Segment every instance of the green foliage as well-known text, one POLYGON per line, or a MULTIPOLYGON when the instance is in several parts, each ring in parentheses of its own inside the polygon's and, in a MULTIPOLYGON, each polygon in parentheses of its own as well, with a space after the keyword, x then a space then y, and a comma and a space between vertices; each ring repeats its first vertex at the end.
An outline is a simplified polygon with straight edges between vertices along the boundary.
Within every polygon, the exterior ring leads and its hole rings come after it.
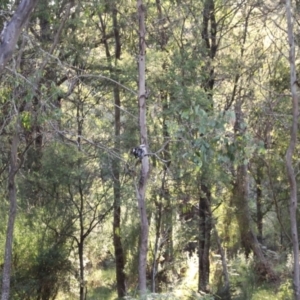
POLYGON ((69 253, 65 243, 57 244, 53 235, 49 234, 45 235, 45 231, 41 229, 41 225, 38 219, 29 221, 27 214, 19 214, 19 218, 16 225, 14 240, 14 246, 12 276, 11 295, 12 299, 35 299, 39 297, 43 297, 43 299, 52 299, 56 294, 58 289, 67 290, 69 285, 67 278, 73 271, 72 265, 69 260, 69 253))
POLYGON ((50 299, 57 294, 59 288, 60 289, 67 290, 68 284, 65 279, 67 274, 71 272, 72 268, 68 258, 68 253, 61 247, 53 246, 39 252, 36 257, 32 258, 26 265, 22 263, 16 266, 16 271, 12 279, 13 283, 12 290, 13 297, 17 297, 23 299, 36 299, 36 297, 41 297, 44 299, 50 299))
POLYGON ((25 130, 29 130, 30 129, 32 120, 31 119, 31 113, 29 112, 24 111, 23 113, 22 111, 21 118, 21 123, 25 130))
POLYGON ((293 298, 294 294, 292 286, 292 281, 289 279, 288 279, 280 285, 279 289, 276 296, 278 300, 282 300, 291 299, 293 298))
POLYGON ((260 286, 255 275, 253 261, 252 257, 246 260, 244 254, 240 254, 232 261, 231 274, 231 284, 234 291, 233 295, 238 299, 253 299, 251 298, 256 289, 260 286))
POLYGON ((110 268, 105 270, 101 270, 91 273, 88 277, 89 284, 88 289, 87 299, 90 300, 96 300, 100 298, 106 300, 110 300, 116 299, 117 294, 113 287, 114 286, 115 276, 114 268, 110 268))
POLYGON ((278 300, 289 300, 294 298, 293 292, 292 285, 290 280, 287 281, 282 283, 277 291, 274 291, 274 287, 272 286, 260 287, 256 289, 255 290, 250 298, 239 298, 241 299, 262 300, 269 300, 270 298, 278 300))
MULTIPOLYGON (((147 294, 147 299, 153 300, 157 299, 158 300, 172 300, 170 299, 178 300, 182 299, 191 300, 213 300, 215 299, 214 296, 210 295, 201 295, 198 293, 191 291, 193 292, 181 293, 175 293, 177 292, 171 293, 161 293, 159 294, 155 293, 151 293, 147 294)), ((126 300, 136 300, 140 298, 134 298, 130 296, 125 297, 126 300)))

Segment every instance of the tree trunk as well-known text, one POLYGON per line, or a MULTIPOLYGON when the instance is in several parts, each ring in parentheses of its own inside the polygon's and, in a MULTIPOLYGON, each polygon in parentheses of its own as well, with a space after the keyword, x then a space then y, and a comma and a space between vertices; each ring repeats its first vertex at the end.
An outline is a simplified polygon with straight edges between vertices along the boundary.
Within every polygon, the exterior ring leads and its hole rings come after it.
POLYGON ((215 57, 217 50, 218 46, 217 41, 217 24, 215 14, 215 9, 214 0, 205 0, 204 4, 203 15, 203 20, 202 39, 204 43, 206 49, 208 54, 210 59, 207 60, 206 67, 209 77, 205 81, 203 87, 205 91, 212 95, 213 90, 215 81, 214 74, 214 66, 211 65, 212 61, 215 57))
MULTIPOLYGON (((114 243, 116 263, 116 273, 117 285, 118 297, 121 298, 126 295, 126 288, 125 281, 126 279, 124 269, 125 265, 125 261, 124 252, 121 239, 121 196, 120 173, 120 165, 117 157, 114 161, 113 171, 114 181, 114 202, 113 223, 113 227, 114 243)), ((120 150, 120 133, 121 129, 120 108, 121 105, 119 85, 115 85, 113 90, 114 94, 115 114, 115 150, 118 154, 120 150)), ((112 9, 113 22, 113 26, 115 42, 115 64, 120 59, 121 55, 121 44, 120 39, 119 28, 117 18, 117 10, 115 6, 112 9)), ((117 74, 112 74, 114 79, 114 80, 118 81, 118 77, 117 74)))
POLYGON ((167 243, 166 248, 166 254, 168 258, 168 262, 171 263, 173 260, 173 210, 168 181, 168 176, 169 170, 171 163, 170 150, 168 140, 169 142, 170 137, 168 129, 167 120, 166 116, 168 112, 169 108, 168 101, 166 93, 162 98, 163 104, 163 131, 164 143, 165 147, 162 153, 163 158, 165 162, 163 168, 163 175, 162 184, 161 188, 162 196, 165 200, 164 203, 166 203, 166 207, 164 208, 165 212, 163 216, 165 220, 163 221, 164 227, 164 234, 167 238, 166 243, 167 243))
POLYGON ((8 191, 10 207, 7 228, 5 249, 4 264, 3 268, 2 283, 2 289, 1 300, 8 300, 10 292, 10 283, 11 265, 12 255, 13 235, 15 219, 17 211, 16 185, 15 180, 15 176, 18 168, 17 159, 17 151, 19 143, 19 133, 16 125, 16 131, 12 141, 10 157, 10 161, 8 177, 8 191))
MULTIPOLYGON (((84 200, 82 184, 82 180, 80 178, 78 181, 80 203, 77 208, 79 215, 79 227, 80 235, 78 243, 77 241, 79 259, 80 273, 79 272, 80 278, 80 300, 84 300, 85 298, 84 292, 85 286, 85 282, 84 265, 83 261, 84 247, 84 243, 86 235, 84 232, 84 200)), ((80 152, 81 150, 81 145, 80 138, 78 138, 79 150, 80 152)), ((78 162, 78 166, 80 169, 81 165, 81 158, 78 162)))
POLYGON ((292 163, 292 159, 295 149, 297 141, 298 119, 299 115, 298 98, 296 85, 297 83, 296 69, 295 58, 295 46, 293 28, 293 24, 291 2, 290 0, 286 0, 286 12, 288 28, 289 52, 290 74, 290 85, 292 97, 293 112, 293 116, 291 132, 291 136, 289 146, 286 152, 286 165, 289 183, 290 185, 290 199, 289 208, 291 224, 291 230, 293 246, 294 260, 293 284, 294 292, 295 299, 300 300, 300 285, 299 278, 300 280, 299 267, 299 246, 297 224, 297 217, 296 213, 298 208, 297 205, 298 200, 297 197, 297 186, 296 177, 292 163))
POLYGON ((258 240, 261 244, 262 243, 263 235, 263 220, 262 201, 262 168, 261 166, 257 166, 256 179, 255 178, 256 184, 256 219, 258 235, 258 240))
POLYGON ((80 286, 80 291, 79 296, 80 294, 80 300, 84 300, 85 299, 84 290, 85 286, 84 273, 84 263, 83 258, 84 242, 85 241, 81 240, 80 241, 78 244, 78 250, 79 262, 79 266, 80 286))
MULTIPOLYGON (((147 181, 149 174, 149 159, 147 155, 142 158, 141 172, 137 189, 138 208, 140 215, 140 221, 141 231, 140 240, 139 263, 138 269, 139 273, 139 289, 141 298, 145 298, 147 290, 146 272, 147 262, 148 238, 148 223, 145 198, 147 181)), ((146 9, 141 0, 137 0, 137 5, 139 24, 139 53, 138 57, 139 79, 138 95, 139 111, 139 124, 141 144, 145 144, 147 152, 148 140, 146 122, 146 100, 145 69, 145 50, 146 46, 145 41, 145 11, 146 9)))
MULTIPOLYGON (((126 295, 126 283, 125 285, 126 278, 124 270, 125 266, 125 261, 124 252, 121 239, 121 196, 120 173, 120 167, 119 158, 115 157, 113 163, 113 180, 114 184, 113 189, 114 193, 113 216, 113 236, 114 250, 116 262, 116 274, 118 297, 121 298, 126 295)), ((113 89, 115 111, 114 118, 115 133, 114 142, 114 151, 119 154, 120 151, 120 139, 121 125, 120 110, 121 102, 119 85, 116 84, 113 89)), ((117 10, 115 2, 107 1, 107 5, 111 6, 113 23, 113 28, 115 43, 115 51, 114 55, 115 61, 115 69, 118 61, 121 57, 121 45, 118 20, 117 17, 117 10)), ((118 83, 118 75, 114 69, 107 38, 106 25, 101 15, 99 17, 102 31, 106 55, 108 64, 109 64, 111 77, 118 83)))
POLYGON ((201 184, 201 193, 199 203, 199 266, 198 287, 198 291, 209 292, 209 285, 210 265, 209 256, 210 246, 211 230, 212 226, 211 219, 210 210, 211 197, 209 189, 206 184, 201 184))
MULTIPOLYGON (((126 279, 124 271, 125 263, 124 252, 121 239, 121 196, 120 173, 120 166, 118 162, 114 160, 113 170, 114 184, 113 189, 114 193, 114 197, 113 226, 113 237, 115 254, 116 264, 116 274, 118 297, 120 298, 124 297, 126 294, 125 278, 126 279)), ((119 88, 114 88, 115 102, 115 137, 116 141, 115 145, 116 153, 120 150, 119 146, 120 124, 120 112, 119 108, 120 104, 119 91, 115 91, 119 88)))
MULTIPOLYGON (((199 209, 199 228, 198 247, 199 255, 198 278, 198 291, 209 292, 210 261, 209 260, 210 244, 212 224, 212 218, 210 206, 211 204, 211 194, 208 186, 206 182, 209 177, 208 171, 209 167, 209 162, 204 162, 203 170, 200 176, 200 186, 199 209)), ((205 69, 208 76, 204 81, 202 85, 203 89, 207 92, 207 95, 210 100, 210 104, 209 107, 205 107, 206 111, 212 112, 213 106, 213 92, 215 80, 214 75, 214 67, 212 62, 216 55, 217 49, 217 24, 215 14, 215 9, 214 0, 205 0, 202 18, 202 40, 205 46, 206 51, 204 54, 204 58, 206 61, 205 69)))
MULTIPOLYGON (((79 228, 80 236, 78 241, 76 238, 78 248, 79 264, 80 270, 79 268, 80 291, 79 289, 80 300, 84 300, 85 298, 84 292, 85 284, 83 256, 84 250, 84 242, 86 235, 84 232, 84 196, 82 179, 80 177, 78 180, 79 204, 80 205, 75 205, 79 216, 79 228)), ((81 145, 82 137, 81 139, 83 128, 83 103, 79 100, 76 107, 77 113, 76 118, 77 116, 77 143, 78 151, 81 152, 82 150, 82 143, 81 145)), ((79 171, 82 167, 82 158, 78 158, 77 165, 79 171)))
POLYGON ((0 37, 0 73, 4 70, 5 65, 12 56, 14 50, 20 34, 28 19, 31 13, 34 9, 38 1, 39 0, 22 0, 12 18, 5 28, 4 27, 2 31, 0 37))
POLYGON ((161 233, 162 213, 162 204, 161 199, 158 201, 156 201, 156 195, 154 195, 153 200, 155 203, 155 236, 153 260, 152 266, 152 270, 151 275, 152 275, 151 282, 151 290, 154 294, 156 291, 156 277, 158 270, 158 263, 159 253, 161 246, 161 233))
POLYGON ((236 179, 233 190, 233 204, 235 205, 237 221, 239 226, 240 232, 241 243, 245 253, 246 257, 248 257, 251 251, 252 235, 254 235, 251 228, 250 214, 247 201, 248 201, 248 182, 247 165, 239 165, 237 168, 236 179))

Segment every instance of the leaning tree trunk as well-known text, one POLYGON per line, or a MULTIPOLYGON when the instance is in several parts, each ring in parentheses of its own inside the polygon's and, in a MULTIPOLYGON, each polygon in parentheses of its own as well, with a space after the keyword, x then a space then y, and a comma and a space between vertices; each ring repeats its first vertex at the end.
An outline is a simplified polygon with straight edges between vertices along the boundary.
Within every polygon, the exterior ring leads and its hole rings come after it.
POLYGON ((2 31, 0 37, 0 73, 4 69, 5 65, 12 56, 14 50, 20 34, 28 19, 31 13, 34 9, 38 1, 39 0, 22 0, 12 18, 5 28, 4 27, 2 31))
MULTIPOLYGON (((139 289, 141 297, 142 298, 146 297, 147 288, 146 275, 147 260, 148 240, 148 228, 149 228, 146 210, 146 205, 145 198, 148 175, 149 175, 149 159, 147 155, 142 158, 141 172, 138 185, 136 189, 140 219, 141 232, 140 235, 139 264, 138 268, 139 274, 139 289)), ((139 79, 138 93, 139 113, 139 127, 141 144, 145 145, 147 150, 148 142, 146 120, 146 96, 145 73, 145 50, 146 46, 145 41, 145 7, 142 0, 137 0, 137 5, 139 25, 139 53, 138 57, 139 79)))
POLYGON ((2 287, 1 300, 8 300, 10 292, 10 281, 11 267, 12 253, 13 235, 15 219, 17 211, 16 185, 15 180, 15 176, 18 168, 17 157, 17 151, 19 143, 19 133, 16 125, 16 131, 12 140, 9 169, 8 180, 8 189, 9 201, 10 205, 9 212, 6 237, 5 251, 3 271, 2 280, 2 287))
POLYGON ((293 29, 293 22, 291 8, 291 0, 286 0, 286 12, 288 28, 289 52, 290 74, 290 85, 292 97, 293 112, 293 116, 291 132, 291 136, 289 146, 286 153, 286 165, 289 183, 290 185, 290 201, 289 206, 291 225, 291 230, 293 246, 294 260, 293 285, 295 299, 300 300, 300 285, 299 278, 300 280, 299 267, 299 246, 297 226, 297 218, 296 214, 297 210, 297 187, 296 176, 293 169, 292 160, 293 154, 296 146, 297 140, 297 133, 299 112, 297 90, 296 86, 297 82, 296 70, 295 57, 295 47, 293 29))

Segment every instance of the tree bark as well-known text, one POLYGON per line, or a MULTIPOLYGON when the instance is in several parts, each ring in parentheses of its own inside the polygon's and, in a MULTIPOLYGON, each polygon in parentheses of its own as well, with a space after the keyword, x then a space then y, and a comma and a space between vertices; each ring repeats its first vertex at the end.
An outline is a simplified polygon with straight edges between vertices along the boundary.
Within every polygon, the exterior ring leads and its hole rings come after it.
POLYGON ((212 64, 212 60, 215 58, 218 46, 217 41, 217 24, 215 14, 215 9, 214 0, 205 0, 204 4, 203 15, 203 20, 202 39, 205 45, 206 50, 210 60, 207 61, 206 66, 209 77, 205 81, 203 87, 207 93, 208 92, 211 96, 213 90, 215 81, 214 76, 214 67, 212 64))
POLYGON ((15 176, 18 168, 17 157, 17 151, 19 143, 19 137, 18 126, 16 126, 16 131, 13 137, 12 141, 10 157, 10 161, 8 179, 8 191, 10 207, 7 228, 5 249, 4 264, 3 268, 2 283, 2 289, 1 300, 8 300, 10 292, 10 284, 11 264, 12 254, 14 225, 17 212, 17 206, 16 189, 15 176))
MULTIPOLYGON (((118 297, 121 298, 126 295, 126 283, 125 285, 126 278, 124 270, 125 266, 125 256, 121 238, 121 196, 120 173, 120 167, 119 158, 115 157, 113 162, 112 171, 114 185, 113 188, 114 195, 113 214, 113 236, 114 250, 116 262, 116 274, 118 297)), ((106 1, 107 7, 111 7, 113 26, 113 32, 115 43, 115 51, 114 55, 115 63, 115 70, 112 62, 112 58, 108 42, 105 22, 101 15, 99 15, 103 37, 102 37, 105 49, 107 61, 110 69, 110 74, 114 81, 118 82, 118 76, 116 68, 117 62, 121 57, 121 40, 117 15, 118 12, 114 1, 106 1)), ((114 127, 115 131, 114 144, 114 151, 119 154, 120 151, 120 145, 121 121, 120 110, 121 102, 119 85, 116 84, 113 89, 114 103, 114 127)))
POLYGON ((199 203, 199 266, 198 287, 199 291, 209 292, 209 286, 210 264, 209 258, 210 244, 212 224, 211 213, 210 215, 211 209, 210 210, 211 197, 210 190, 206 184, 201 184, 201 193, 199 203))
POLYGON ((293 166, 292 161, 293 153, 294 153, 297 141, 297 133, 299 112, 297 90, 296 84, 297 84, 296 68, 295 59, 295 46, 293 28, 293 22, 291 4, 291 0, 286 0, 286 13, 288 30, 289 50, 290 78, 290 85, 292 97, 293 115, 291 133, 290 142, 286 154, 285 158, 288 177, 290 188, 290 196, 289 209, 291 224, 291 230, 293 246, 294 262, 293 283, 294 293, 295 299, 300 300, 300 285, 299 278, 300 280, 299 265, 299 245, 297 223, 297 201, 298 203, 297 194, 297 186, 296 177, 293 166))
MULTIPOLYGON (((126 288, 125 281, 126 279, 124 270, 125 266, 125 261, 124 252, 121 239, 121 195, 120 172, 120 165, 117 157, 114 162, 113 168, 114 184, 114 202, 113 223, 113 227, 114 243, 116 263, 116 273, 117 285, 118 297, 121 298, 126 295, 126 288)), ((115 113, 115 150, 118 154, 120 150, 120 134, 121 130, 120 107, 121 105, 119 85, 115 85, 113 91, 114 95, 115 113)), ((113 26, 115 42, 115 62, 120 59, 121 55, 121 45, 120 38, 119 27, 117 19, 117 10, 115 6, 112 8, 113 26)), ((112 74, 114 79, 114 80, 118 81, 118 77, 117 74, 112 74)))
MULTIPOLYGON (((209 258, 212 223, 212 218, 210 206, 211 206, 211 195, 210 190, 207 184, 207 180, 209 177, 208 171, 210 163, 204 162, 203 170, 200 176, 199 219, 199 226, 198 247, 199 255, 198 278, 198 291, 209 292, 210 261, 209 258)), ((212 62, 216 55, 218 45, 217 44, 217 23, 216 21, 214 0, 205 0, 202 18, 202 40, 205 46, 206 53, 204 53, 204 58, 206 62, 205 68, 207 74, 209 74, 202 84, 203 89, 205 90, 210 101, 210 106, 205 108, 207 111, 212 112, 213 106, 213 92, 215 80, 214 77, 214 67, 212 62)))
MULTIPOLYGON (((83 183, 81 178, 79 176, 78 182, 79 204, 75 204, 76 209, 78 213, 79 225, 79 229, 80 235, 79 239, 76 239, 78 249, 79 269, 79 292, 80 300, 84 300, 85 296, 84 291, 86 285, 85 283, 84 262, 83 264, 84 245, 85 239, 87 235, 84 231, 84 214, 85 216, 84 207, 84 200, 83 183)), ((82 139, 81 139, 83 128, 83 104, 79 99, 76 107, 77 115, 76 113, 77 125, 77 143, 78 151, 81 152, 82 150, 82 139)), ((80 157, 77 162, 77 167, 79 171, 82 167, 82 160, 80 157)))
POLYGON ((80 240, 77 246, 78 246, 78 250, 79 266, 79 273, 80 281, 79 292, 80 300, 84 300, 85 298, 84 290, 85 288, 84 263, 83 253, 84 249, 84 244, 83 233, 81 232, 80 240))
POLYGON ((28 20, 31 13, 34 9, 38 2, 38 0, 22 0, 12 18, 5 28, 4 27, 1 33, 0 55, 0 73, 4 70, 5 65, 12 56, 14 50, 19 37, 22 30, 25 25, 27 20, 28 20))
MULTIPOLYGON (((141 298, 145 298, 147 290, 146 272, 147 262, 148 240, 148 235, 149 227, 147 218, 145 197, 148 177, 149 175, 149 159, 147 155, 142 158, 141 171, 137 191, 138 206, 140 217, 140 224, 141 228, 140 239, 139 264, 138 268, 139 272, 139 290, 141 298)), ((139 127, 141 144, 145 145, 147 150, 148 140, 146 122, 146 106, 145 63, 145 47, 146 49, 145 38, 146 31, 145 28, 145 7, 142 0, 137 0, 137 6, 139 25, 139 53, 138 58, 139 80, 138 92, 139 114, 139 127)))
POLYGON ((258 239, 261 244, 263 237, 263 220, 262 201, 262 176, 263 176, 262 172, 262 168, 261 166, 257 166, 256 177, 255 182, 256 180, 256 219, 258 235, 258 239))
POLYGON ((156 194, 153 200, 154 200, 156 209, 154 222, 155 220, 155 235, 154 250, 152 268, 151 276, 152 274, 151 281, 151 290, 154 294, 156 291, 156 277, 158 270, 158 263, 159 253, 161 246, 161 233, 162 213, 162 209, 163 205, 162 204, 161 199, 158 201, 156 201, 156 194))

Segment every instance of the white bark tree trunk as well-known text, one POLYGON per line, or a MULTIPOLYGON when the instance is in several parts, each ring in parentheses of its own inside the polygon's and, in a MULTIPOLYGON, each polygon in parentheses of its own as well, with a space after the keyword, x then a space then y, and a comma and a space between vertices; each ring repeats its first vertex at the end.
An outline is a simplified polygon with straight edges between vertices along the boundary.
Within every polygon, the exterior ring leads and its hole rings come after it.
MULTIPOLYGON (((146 296, 147 288, 146 274, 148 242, 148 221, 147 217, 145 196, 148 176, 149 176, 149 159, 147 155, 142 158, 141 172, 137 189, 138 209, 139 207, 141 232, 140 238, 139 261, 139 290, 142 299, 146 296)), ((138 94, 139 112, 139 124, 141 144, 144 144, 147 149, 148 143, 146 120, 146 106, 145 63, 145 50, 146 46, 145 41, 145 7, 142 2, 142 0, 137 0, 137 5, 139 25, 139 54, 138 58, 139 78, 138 94)))
POLYGON ((1 33, 0 40, 0 73, 4 70, 5 65, 12 56, 14 50, 19 37, 21 32, 27 21, 31 13, 34 9, 38 1, 39 0, 22 0, 12 18, 8 24, 4 27, 1 33))

